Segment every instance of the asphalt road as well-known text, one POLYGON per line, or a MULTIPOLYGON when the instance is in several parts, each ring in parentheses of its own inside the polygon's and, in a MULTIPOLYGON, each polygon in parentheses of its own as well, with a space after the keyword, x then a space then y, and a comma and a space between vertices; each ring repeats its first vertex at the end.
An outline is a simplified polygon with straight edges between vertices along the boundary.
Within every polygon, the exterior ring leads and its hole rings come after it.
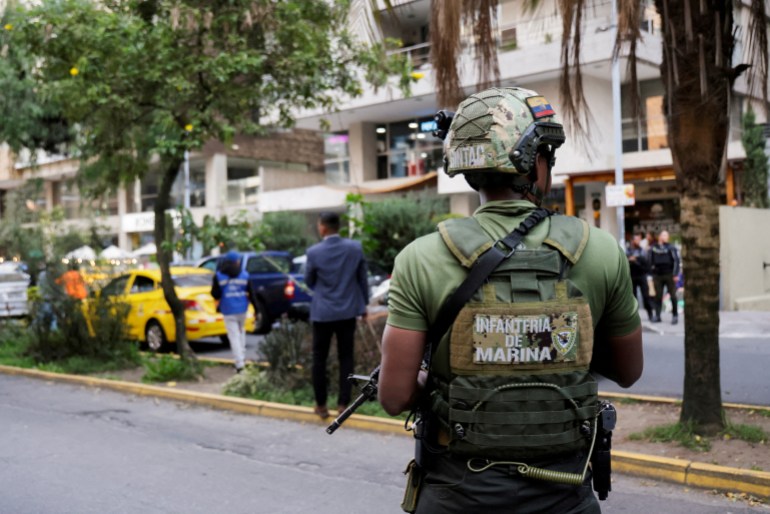
MULTIPOLYGON (((100 513, 221 513, 361 513, 398 513, 404 479, 401 473, 413 450, 407 437, 343 429, 328 437, 322 426, 234 414, 160 400, 21 377, 0 375, 0 512, 17 514, 100 513)), ((645 513, 650 512, 711 514, 768 512, 767 507, 749 505, 707 492, 615 475, 610 499, 601 505, 605 513, 645 513)))
MULTIPOLYGON (((770 367, 770 346, 766 337, 748 337, 732 338, 723 336, 720 340, 721 375, 722 397, 725 402, 770 406, 770 382, 767 378, 767 371, 770 367)), ((645 332, 643 337, 645 365, 641 379, 629 389, 623 389, 607 379, 600 380, 600 391, 620 392, 676 398, 681 398, 683 393, 684 373, 684 335, 661 335, 645 332)), ((233 358, 230 351, 212 344, 198 343, 193 347, 200 355, 233 358)), ((257 347, 263 336, 248 335, 247 340, 247 357, 256 358, 257 347)))
MULTIPOLYGON (((770 382, 767 378, 767 371, 770 367, 770 345, 767 338, 738 338, 720 337, 720 367, 722 398, 724 402, 740 403, 770 406, 770 382)), ((643 375, 638 382, 628 389, 623 389, 608 380, 601 380, 599 390, 679 398, 682 398, 684 379, 684 336, 668 335, 660 335, 645 333, 643 337, 645 362, 643 375)))

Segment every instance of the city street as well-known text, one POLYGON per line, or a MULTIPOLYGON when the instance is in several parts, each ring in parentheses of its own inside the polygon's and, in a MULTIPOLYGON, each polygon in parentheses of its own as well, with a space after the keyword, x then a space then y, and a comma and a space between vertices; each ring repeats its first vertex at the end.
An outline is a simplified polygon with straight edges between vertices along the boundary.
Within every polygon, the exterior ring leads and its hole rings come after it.
MULTIPOLYGON (((770 347, 767 336, 749 333, 749 337, 730 337, 723 335, 720 340, 722 397, 724 402, 753 404, 754 405, 770 405, 770 383, 767 379, 767 369, 770 369, 770 347)), ((644 372, 640 380, 629 389, 623 389, 607 379, 600 380, 600 390, 604 391, 681 398, 683 389, 684 373, 684 337, 682 333, 662 334, 644 332, 644 349, 645 363, 644 372)), ((231 352, 213 344, 197 343, 193 347, 200 356, 232 358, 231 352)), ((258 345, 264 336, 248 335, 247 340, 247 357, 255 358, 258 345)))
MULTIPOLYGON (((333 436, 327 436, 322 426, 233 414, 166 401, 0 374, 0 409, 4 428, 0 443, 0 481, 3 485, 0 512, 17 513, 276 513, 399 513, 404 479, 401 473, 412 453, 412 441, 406 437, 342 429, 333 436)), ((609 500, 601 505, 604 513, 642 513, 651 512, 712 514, 767 512, 767 507, 749 505, 703 491, 616 475, 609 500)))

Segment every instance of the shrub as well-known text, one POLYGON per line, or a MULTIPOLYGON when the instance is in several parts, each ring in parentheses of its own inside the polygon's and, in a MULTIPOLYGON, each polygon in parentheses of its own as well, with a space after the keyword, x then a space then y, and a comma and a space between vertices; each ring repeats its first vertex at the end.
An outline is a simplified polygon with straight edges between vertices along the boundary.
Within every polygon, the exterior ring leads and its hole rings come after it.
POLYGON ((445 218, 449 211, 449 204, 447 199, 435 195, 417 194, 401 198, 369 203, 365 206, 365 223, 368 227, 368 236, 375 244, 376 251, 369 255, 369 260, 388 271, 392 270, 395 257, 405 246, 417 238, 435 231, 438 220, 445 218))
POLYGON ((270 380, 267 372, 263 369, 253 366, 248 366, 242 372, 231 377, 224 385, 222 391, 226 395, 247 398, 258 398, 259 393, 270 388, 270 380))
POLYGON ((146 372, 142 378, 142 382, 149 383, 156 382, 185 381, 194 380, 203 374, 203 370, 204 366, 197 360, 186 360, 173 357, 169 355, 161 355, 153 354, 144 361, 146 372))
MULTIPOLYGON (((48 286, 33 298, 31 312, 31 339, 26 352, 38 363, 61 362, 76 358, 111 363, 110 369, 116 369, 139 363, 136 342, 132 341, 127 332, 127 318, 130 308, 124 303, 108 297, 92 297, 85 301, 80 301, 70 298, 60 288, 48 286)), ((82 367, 82 361, 75 367, 82 367)))
POLYGON ((265 214, 260 227, 262 240, 266 249, 287 251, 296 256, 304 254, 306 250, 314 241, 309 232, 310 224, 306 215, 294 212, 276 212, 265 214))
POLYGON ((271 382, 278 387, 291 389, 305 383, 310 383, 310 370, 312 363, 312 355, 309 325, 304 322, 291 322, 286 319, 282 319, 279 326, 273 329, 258 348, 258 355, 261 360, 265 360, 269 365, 267 372, 271 382))

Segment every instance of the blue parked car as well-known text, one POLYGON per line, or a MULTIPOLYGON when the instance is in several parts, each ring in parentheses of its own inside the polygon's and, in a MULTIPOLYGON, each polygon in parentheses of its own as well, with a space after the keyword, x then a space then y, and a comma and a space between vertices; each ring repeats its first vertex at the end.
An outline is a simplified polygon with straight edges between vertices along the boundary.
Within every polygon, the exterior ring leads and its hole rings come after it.
MULTIPOLYGON (((255 292, 257 298, 254 305, 256 320, 254 333, 264 334, 269 332, 274 321, 284 314, 296 319, 306 319, 309 311, 310 294, 302 279, 302 275, 296 273, 291 253, 281 251, 264 251, 262 252, 242 252, 242 269, 248 273, 251 286, 255 292)), ((214 271, 218 268, 220 257, 215 256, 206 258, 199 262, 198 266, 214 271)))

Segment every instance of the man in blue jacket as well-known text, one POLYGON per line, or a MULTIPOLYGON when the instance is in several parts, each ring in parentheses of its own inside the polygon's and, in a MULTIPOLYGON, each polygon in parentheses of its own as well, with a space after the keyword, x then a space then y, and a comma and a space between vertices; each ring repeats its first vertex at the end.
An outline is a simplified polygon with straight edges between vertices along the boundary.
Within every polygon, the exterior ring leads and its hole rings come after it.
POLYGON ((223 258, 213 279, 211 294, 215 299, 219 300, 219 311, 223 314, 225 326, 233 355, 236 373, 240 373, 245 366, 245 351, 246 335, 245 324, 251 293, 247 273, 242 268, 242 257, 238 252, 230 251, 223 258))
POLYGON ((328 417, 327 400, 327 371, 326 367, 332 336, 336 334, 339 369, 339 380, 338 411, 344 410, 351 400, 351 385, 346 378, 354 370, 354 340, 357 316, 365 317, 369 296, 366 264, 360 242, 339 237, 340 218, 335 212, 324 212, 319 215, 317 226, 322 241, 307 250, 305 282, 313 289, 310 313, 313 331, 313 360, 312 377, 316 403, 315 412, 322 418, 328 417))

